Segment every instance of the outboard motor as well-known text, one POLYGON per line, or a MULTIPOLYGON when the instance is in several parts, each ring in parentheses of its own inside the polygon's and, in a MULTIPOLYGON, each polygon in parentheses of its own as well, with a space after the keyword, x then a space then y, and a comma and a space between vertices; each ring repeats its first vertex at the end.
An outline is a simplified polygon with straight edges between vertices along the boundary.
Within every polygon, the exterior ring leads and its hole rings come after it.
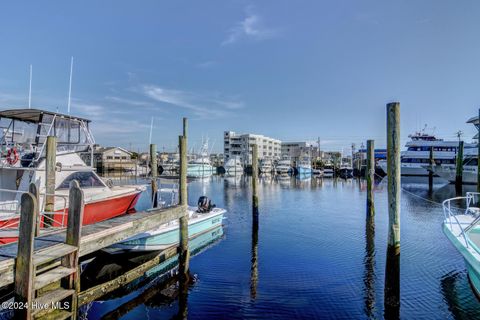
POLYGON ((204 196, 201 196, 198 201, 197 210, 198 213, 206 213, 210 212, 214 207, 215 209, 215 205, 211 203, 211 201, 208 197, 204 196))

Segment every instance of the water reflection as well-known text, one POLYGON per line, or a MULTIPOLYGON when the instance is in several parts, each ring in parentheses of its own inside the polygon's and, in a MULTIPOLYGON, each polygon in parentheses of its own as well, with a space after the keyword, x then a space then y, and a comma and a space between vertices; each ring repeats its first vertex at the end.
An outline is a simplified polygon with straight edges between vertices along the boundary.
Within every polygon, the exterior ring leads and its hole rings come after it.
POLYGON ((448 310, 449 310, 454 319, 480 319, 480 312, 479 303, 476 297, 470 293, 470 285, 467 273, 464 271, 462 272, 450 272, 443 276, 440 283, 442 292, 444 299, 448 306, 448 310))
MULTIPOLYGON (((163 261, 145 272, 143 277, 123 286, 102 298, 104 300, 120 299, 121 304, 105 304, 94 302, 95 308, 91 306, 83 308, 81 313, 86 317, 98 318, 99 314, 109 319, 115 319, 127 314, 141 305, 152 307, 169 307, 177 298, 179 307, 176 318, 186 319, 188 312, 188 296, 189 288, 195 284, 195 277, 189 276, 187 281, 178 281, 178 277, 173 277, 172 271, 178 265, 177 256, 166 260, 159 260, 163 261)), ((128 271, 134 269, 158 256, 160 251, 146 253, 134 252, 127 252, 113 255, 109 254, 101 254, 86 266, 81 275, 81 285, 83 290, 116 278, 128 271)), ((193 257, 215 245, 222 239, 224 227, 220 226, 189 240, 189 247, 193 257)))
POLYGON ((385 274, 384 304, 384 319, 400 319, 400 248, 398 247, 388 246, 387 251, 385 274))
POLYGON ((364 267, 365 267, 363 280, 364 286, 364 307, 365 315, 369 318, 374 318, 375 310, 375 242, 375 228, 374 215, 367 214, 366 222, 365 227, 365 246, 364 267))
POLYGON ((251 274, 250 293, 251 300, 255 300, 257 296, 258 274, 258 242, 259 220, 259 214, 258 210, 253 209, 252 224, 252 233, 251 256, 251 274))

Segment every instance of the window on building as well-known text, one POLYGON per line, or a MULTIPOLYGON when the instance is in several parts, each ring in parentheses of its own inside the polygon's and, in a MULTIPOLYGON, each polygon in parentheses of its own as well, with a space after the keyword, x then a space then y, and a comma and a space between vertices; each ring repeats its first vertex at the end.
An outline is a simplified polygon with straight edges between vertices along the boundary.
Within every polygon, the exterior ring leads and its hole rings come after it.
POLYGON ((81 188, 86 188, 105 187, 105 184, 92 172, 75 172, 68 176, 60 185, 57 189, 58 190, 62 190, 69 189, 70 183, 71 181, 76 180, 78 181, 81 188))
POLYGON ((111 156, 107 156, 106 158, 107 160, 111 160, 114 158, 111 156))
POLYGON ((115 160, 119 160, 121 158, 119 156, 115 156, 114 158, 115 160))
POLYGON ((122 160, 126 160, 128 158, 126 156, 122 156, 121 158, 122 160))

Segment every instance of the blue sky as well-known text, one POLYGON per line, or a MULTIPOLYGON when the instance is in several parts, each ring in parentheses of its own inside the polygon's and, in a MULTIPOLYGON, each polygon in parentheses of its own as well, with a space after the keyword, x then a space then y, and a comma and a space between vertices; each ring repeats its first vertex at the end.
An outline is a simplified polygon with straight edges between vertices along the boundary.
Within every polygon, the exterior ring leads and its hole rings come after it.
POLYGON ((474 128, 464 122, 477 113, 480 106, 480 43, 478 33, 480 29, 480 1, 431 0, 385 1, 334 0, 288 1, 278 0, 250 1, 112 1, 18 1, 0 4, 0 109, 27 106, 29 64, 33 65, 32 106, 66 112, 70 57, 75 56, 72 92, 72 113, 94 119, 94 133, 98 143, 146 150, 151 116, 155 117, 154 142, 168 150, 176 145, 181 129, 181 117, 190 118, 190 145, 198 146, 202 136, 208 136, 216 151, 222 150, 223 130, 264 134, 283 140, 315 140, 319 135, 326 149, 339 150, 373 137, 381 147, 385 142, 385 103, 397 100, 401 102, 403 143, 409 134, 427 124, 441 137, 452 139, 456 131, 463 130, 468 142, 474 134, 474 128))

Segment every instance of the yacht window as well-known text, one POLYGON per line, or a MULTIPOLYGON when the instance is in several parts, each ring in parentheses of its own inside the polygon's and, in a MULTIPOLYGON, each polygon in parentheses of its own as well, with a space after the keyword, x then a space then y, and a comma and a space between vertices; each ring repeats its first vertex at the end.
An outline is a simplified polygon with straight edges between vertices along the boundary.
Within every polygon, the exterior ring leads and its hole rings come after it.
POLYGON ((69 189, 70 183, 71 181, 76 180, 79 182, 81 188, 105 187, 104 183, 92 172, 85 171, 87 172, 77 172, 73 173, 65 179, 57 189, 58 190, 65 189, 69 189))

